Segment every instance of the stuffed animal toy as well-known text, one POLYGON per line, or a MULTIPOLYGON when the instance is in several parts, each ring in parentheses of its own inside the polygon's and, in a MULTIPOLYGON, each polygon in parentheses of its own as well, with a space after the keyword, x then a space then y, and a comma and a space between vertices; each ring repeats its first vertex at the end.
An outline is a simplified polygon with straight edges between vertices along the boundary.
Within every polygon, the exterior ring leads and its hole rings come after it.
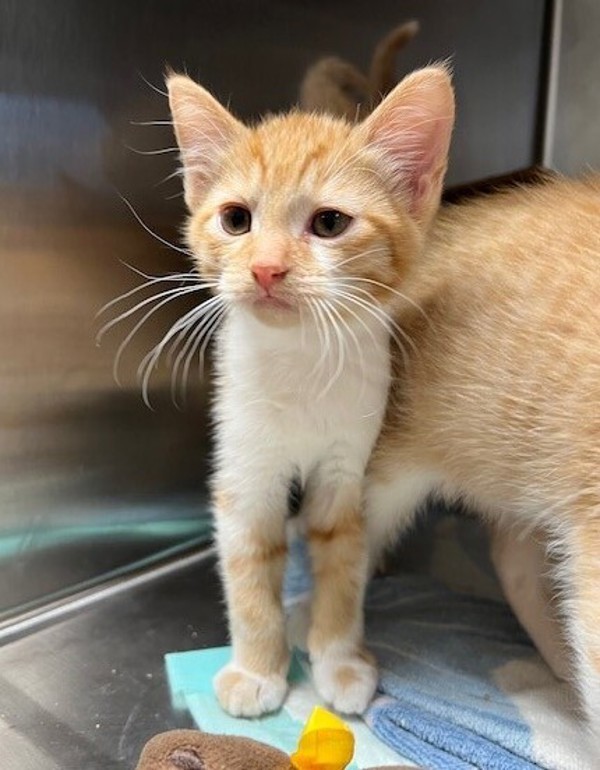
MULTIPOLYGON (((313 712, 300 738, 297 750, 290 756, 282 751, 251 739, 236 736, 216 735, 193 730, 174 730, 154 736, 144 747, 136 770, 344 770, 351 761, 354 751, 354 739, 352 733, 345 723, 334 715, 318 707, 313 712)), ((383 768, 372 768, 369 770, 408 770, 408 766, 398 766, 383 768)))

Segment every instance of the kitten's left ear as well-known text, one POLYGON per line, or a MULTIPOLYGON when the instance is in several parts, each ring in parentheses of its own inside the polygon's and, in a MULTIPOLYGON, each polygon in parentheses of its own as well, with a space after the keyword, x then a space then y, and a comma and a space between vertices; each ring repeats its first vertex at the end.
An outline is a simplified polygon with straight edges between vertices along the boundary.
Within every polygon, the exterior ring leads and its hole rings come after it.
POLYGON ((438 206, 444 177, 447 166, 448 152, 454 120, 454 94, 448 69, 443 66, 433 66, 414 72, 398 84, 358 129, 366 133, 365 142, 377 151, 381 159, 381 167, 394 191, 406 197, 410 214, 422 224, 427 224, 438 206))
POLYGON ((198 206, 218 174, 224 156, 234 141, 247 129, 227 111, 210 93, 186 76, 175 74, 168 74, 166 81, 174 129, 183 164, 185 200, 190 211, 198 206))

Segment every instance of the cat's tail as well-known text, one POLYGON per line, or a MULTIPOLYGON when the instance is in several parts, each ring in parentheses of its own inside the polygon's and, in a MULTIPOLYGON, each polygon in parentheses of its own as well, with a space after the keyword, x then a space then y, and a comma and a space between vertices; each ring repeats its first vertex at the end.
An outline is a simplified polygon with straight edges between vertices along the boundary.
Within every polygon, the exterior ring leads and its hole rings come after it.
POLYGON ((398 80, 395 71, 396 56, 401 49, 407 46, 418 33, 420 28, 419 22, 414 19, 395 28, 378 43, 373 54, 368 78, 371 101, 374 105, 395 86, 398 80))
POLYGON ((307 70, 300 88, 299 103, 303 110, 323 112, 353 121, 364 118, 382 98, 387 93, 396 85, 395 60, 397 53, 413 39, 419 30, 419 22, 410 21, 395 28, 378 43, 373 54, 368 76, 364 75, 357 67, 338 57, 331 56, 320 59, 307 70))

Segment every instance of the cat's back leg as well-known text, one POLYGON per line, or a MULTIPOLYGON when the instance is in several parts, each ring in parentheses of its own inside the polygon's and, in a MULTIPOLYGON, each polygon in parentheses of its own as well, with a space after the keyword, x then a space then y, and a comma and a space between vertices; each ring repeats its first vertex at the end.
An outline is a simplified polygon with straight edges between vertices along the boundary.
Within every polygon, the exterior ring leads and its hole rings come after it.
POLYGON ((571 519, 558 544, 564 560, 559 575, 562 581, 563 611, 567 621, 567 631, 574 654, 574 663, 576 682, 589 723, 594 748, 600 760, 600 489, 593 499, 582 500, 571 507, 571 519))

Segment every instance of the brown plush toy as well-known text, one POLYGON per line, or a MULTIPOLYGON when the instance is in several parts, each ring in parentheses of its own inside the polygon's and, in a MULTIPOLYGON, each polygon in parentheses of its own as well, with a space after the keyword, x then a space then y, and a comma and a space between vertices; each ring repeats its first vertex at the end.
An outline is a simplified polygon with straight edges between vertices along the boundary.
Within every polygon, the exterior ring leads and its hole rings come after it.
MULTIPOLYGON (((144 747, 136 770, 295 770, 290 757, 281 751, 251 739, 234 736, 215 735, 193 730, 176 730, 156 735, 144 747)), ((370 770, 408 770, 408 766, 398 766, 383 768, 373 768, 370 770)))

